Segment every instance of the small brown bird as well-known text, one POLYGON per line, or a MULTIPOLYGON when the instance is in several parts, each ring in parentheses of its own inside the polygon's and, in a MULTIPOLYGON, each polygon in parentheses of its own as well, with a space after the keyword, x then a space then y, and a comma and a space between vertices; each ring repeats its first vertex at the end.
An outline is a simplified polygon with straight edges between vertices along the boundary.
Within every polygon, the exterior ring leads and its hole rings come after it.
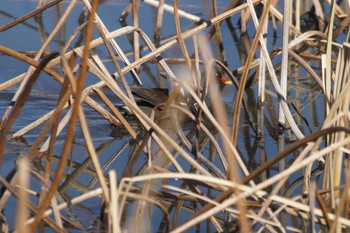
MULTIPOLYGON (((130 89, 133 95, 138 106, 141 106, 153 108, 157 106, 159 106, 163 104, 168 100, 169 94, 169 89, 163 88, 149 88, 141 86, 132 86, 130 89)), ((222 90, 225 85, 229 85, 233 83, 224 75, 220 72, 217 71, 216 74, 215 74, 219 82, 220 89, 222 90)), ((182 104, 180 105, 188 104, 191 102, 188 97, 184 96, 183 94, 179 94, 177 98, 176 97, 176 102, 182 104)))

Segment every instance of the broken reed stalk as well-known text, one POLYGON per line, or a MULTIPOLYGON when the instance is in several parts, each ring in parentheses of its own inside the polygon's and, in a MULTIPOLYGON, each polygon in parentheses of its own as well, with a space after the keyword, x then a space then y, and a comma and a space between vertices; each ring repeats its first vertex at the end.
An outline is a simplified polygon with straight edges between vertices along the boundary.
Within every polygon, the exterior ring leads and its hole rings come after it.
MULTIPOLYGON (((110 41, 110 44, 111 42, 113 48, 115 49, 117 53, 121 58, 126 65, 130 66, 130 62, 129 60, 120 47, 112 38, 110 41)), ((131 70, 127 70, 130 71, 131 71, 133 76, 135 80, 133 80, 139 84, 142 84, 141 80, 139 78, 137 70, 136 71, 137 67, 141 64, 139 64, 132 67, 131 70)), ((104 33, 107 35, 110 33, 106 26, 105 26, 103 22, 97 14, 95 15, 95 19, 97 22, 101 27, 104 33)), ((83 0, 83 1, 85 5, 89 10, 91 13, 91 8, 90 1, 86 0, 83 0)), ((100 37, 99 39, 95 40, 96 42, 101 43, 104 41, 102 39, 102 42, 100 37)), ((123 30, 128 29, 131 27, 125 27, 120 30, 116 30, 119 31, 125 31, 123 30)), ((97 46, 92 43, 91 45, 92 47, 97 46)))
MULTIPOLYGON (((174 9, 175 7, 165 3, 161 5, 161 1, 149 0, 143 0, 143 2, 159 9, 162 7, 163 7, 164 11, 174 14, 174 9)), ((178 16, 182 18, 191 21, 195 23, 199 23, 201 20, 201 18, 193 14, 191 14, 181 10, 182 9, 178 9, 178 16)))
MULTIPOLYGON (((215 29, 215 37, 216 41, 215 42, 217 43, 217 47, 219 50, 220 59, 222 62, 222 63, 226 64, 227 60, 225 52, 223 40, 221 31, 219 23, 214 25, 215 29)), ((218 11, 217 2, 218 1, 214 0, 212 2, 213 13, 213 17, 219 16, 218 15, 218 11)))
MULTIPOLYGON (((77 0, 72 0, 66 11, 62 16, 56 26, 46 40, 43 45, 38 52, 35 57, 34 60, 38 60, 46 49, 49 44, 60 29, 65 21, 67 17, 75 5, 75 4, 77 0)), ((28 80, 29 78, 32 74, 34 70, 34 66, 30 66, 30 67, 24 76, 20 86, 17 91, 12 100, 14 102, 16 102, 19 96, 22 91, 23 87, 28 80)), ((13 106, 9 106, 6 110, 3 116, 2 121, 3 123, 8 118, 8 114, 9 114, 13 106)))
MULTIPOLYGON (((337 82, 333 76, 333 71, 332 66, 331 59, 333 52, 333 29, 336 5, 333 1, 330 6, 330 16, 327 34, 327 41, 326 54, 323 55, 323 60, 322 62, 325 66, 322 71, 324 72, 323 78, 324 86, 325 93, 327 97, 331 102, 329 103, 325 102, 326 110, 325 114, 328 115, 332 107, 332 103, 336 97, 336 93, 332 92, 332 81, 335 82, 335 87, 337 87, 337 82)), ((326 189, 330 189, 329 199, 329 203, 332 208, 335 208, 336 204, 336 200, 339 196, 339 192, 334 190, 334 187, 340 184, 342 161, 342 153, 330 153, 326 158, 324 179, 323 180, 322 188, 326 189)), ((332 144, 338 139, 339 135, 335 135, 334 137, 329 136, 326 140, 326 144, 332 144)), ((348 107, 346 107, 346 112, 348 111, 348 107)), ((338 68, 337 71, 341 71, 338 68)), ((344 102, 348 104, 348 101, 344 102)), ((338 77, 341 79, 343 77, 338 77)), ((336 123, 339 124, 340 122, 336 123)))
MULTIPOLYGON (((260 23, 258 28, 257 28, 255 36, 252 44, 251 49, 246 60, 242 76, 241 77, 239 88, 238 88, 236 97, 235 102, 235 113, 233 117, 232 130, 232 142, 236 147, 237 141, 238 133, 240 117, 240 108, 244 93, 245 85, 246 82, 248 78, 250 63, 252 62, 259 40, 261 36, 261 32, 263 28, 264 23, 260 23)), ((262 22, 264 22, 266 17, 267 17, 271 0, 267 0, 267 2, 265 6, 264 4, 263 13, 261 19, 262 22)))
MULTIPOLYGON (((217 87, 217 80, 215 80, 215 72, 214 61, 211 57, 209 50, 204 46, 206 41, 205 41, 204 37, 199 37, 199 49, 203 57, 205 64, 206 77, 209 94, 217 121, 221 128, 221 133, 223 138, 229 137, 229 130, 228 121, 226 117, 227 115, 225 108, 221 100, 221 94, 217 87)), ((238 174, 236 171, 236 162, 234 154, 228 145, 229 141, 224 141, 223 145, 226 156, 227 165, 227 178, 235 182, 239 182, 240 179, 238 174)), ((237 207, 241 213, 238 218, 242 233, 243 232, 250 232, 250 227, 244 223, 247 222, 246 215, 246 208, 242 200, 237 202, 237 207)), ((205 109, 203 112, 206 113, 205 109)))
MULTIPOLYGON (((349 45, 344 43, 342 47, 339 50, 338 55, 338 59, 334 75, 336 77, 333 82, 333 86, 331 96, 334 99, 329 105, 330 108, 328 112, 331 113, 331 110, 336 110, 337 112, 344 113, 348 112, 349 100, 350 96, 346 90, 349 85, 349 80, 348 76, 349 72, 349 45)), ((328 155, 326 158, 325 176, 323 182, 323 188, 331 189, 329 200, 332 206, 333 206, 336 200, 341 195, 339 191, 334 190, 334 187, 339 186, 342 180, 343 166, 346 161, 344 157, 345 156, 343 151, 337 151, 328 155)), ((341 133, 338 133, 327 138, 327 143, 331 144, 338 141, 344 140, 345 135, 341 133)), ((341 126, 348 127, 349 124, 346 116, 339 118, 332 124, 337 126, 341 126)))
MULTIPOLYGON (((290 0, 284 0, 283 5, 283 16, 282 37, 282 48, 281 75, 280 79, 281 93, 281 98, 280 102, 286 100, 287 96, 288 69, 289 67, 288 49, 289 39, 289 35, 290 15, 292 14, 289 9, 292 5, 290 0)), ((286 121, 284 113, 281 105, 280 103, 279 110, 279 123, 284 126, 286 121)))
MULTIPOLYGON (((269 160, 262 164, 256 169, 249 174, 249 175, 242 179, 241 184, 247 184, 257 176, 270 167, 275 164, 280 160, 286 157, 290 153, 294 151, 300 147, 307 144, 309 142, 314 141, 319 138, 323 137, 328 134, 340 131, 348 132, 350 135, 350 131, 348 128, 340 127, 334 128, 329 128, 321 130, 309 135, 301 140, 294 143, 269 160)), ((232 194, 233 190, 229 189, 230 190, 225 191, 216 198, 214 202, 221 203, 226 199, 232 194)), ((200 210, 195 213, 192 217, 193 218, 202 214, 206 212, 215 207, 213 204, 209 203, 200 210)))
MULTIPOLYGON (((0 45, 0 52, 24 62, 36 68, 39 66, 40 62, 30 58, 18 52, 4 46, 0 45)), ((25 75, 25 73, 23 74, 18 76, 6 82, 0 84, 0 91, 1 91, 5 90, 22 81, 25 75)), ((59 74, 48 67, 44 67, 43 71, 45 72, 52 77, 57 81, 62 83, 63 81, 63 77, 59 74)), ((4 118, 4 116, 2 120, 6 119, 4 118)))
MULTIPOLYGON (((134 98, 132 94, 131 93, 129 86, 119 65, 117 58, 114 53, 112 48, 103 29, 99 23, 97 23, 97 27, 109 54, 111 58, 119 76, 119 77, 122 81, 122 83, 124 87, 126 90, 126 92, 130 99, 134 101, 134 98)), ((104 74, 108 75, 109 73, 105 67, 104 68, 103 62, 100 62, 100 67, 105 70, 104 74)), ((139 79, 138 84, 142 84, 141 79, 140 81, 139 79)), ((134 33, 135 36, 135 32, 137 34, 136 30, 134 33)))
POLYGON ((157 14, 157 19, 155 24, 154 37, 155 38, 160 38, 160 33, 162 25, 163 20, 164 6, 164 0, 160 0, 157 2, 159 2, 157 14))
POLYGON ((107 97, 100 89, 96 88, 94 90, 99 97, 109 108, 117 118, 120 122, 123 127, 125 127, 128 132, 132 138, 136 139, 137 134, 133 128, 132 128, 128 122, 124 117, 119 111, 107 97))
MULTIPOLYGON (((20 195, 17 191, 13 186, 13 185, 7 182, 7 180, 0 176, 0 183, 5 187, 7 191, 9 191, 14 197, 19 198, 19 194, 20 195)), ((54 230, 58 232, 62 232, 62 230, 56 225, 54 221, 49 218, 46 217, 42 219, 45 223, 46 224, 54 230)), ((37 211, 37 207, 27 200, 23 199, 25 200, 23 200, 28 209, 35 214, 37 211)), ((27 231, 27 228, 26 229, 27 231)))
POLYGON ((79 110, 79 118, 81 125, 85 142, 88 150, 89 156, 96 171, 97 177, 103 191, 103 199, 106 203, 108 206, 110 198, 108 189, 103 172, 100 165, 99 160, 94 147, 89 129, 82 107, 80 107, 79 110))
POLYGON ((7 138, 7 136, 15 120, 18 116, 24 105, 29 95, 34 84, 39 77, 40 74, 42 70, 47 64, 48 62, 58 55, 58 53, 52 53, 52 54, 41 61, 39 65, 32 74, 23 85, 22 92, 20 92, 18 96, 17 101, 13 102, 12 106, 12 111, 10 112, 8 117, 6 117, 1 130, 0 143, 0 168, 1 166, 4 152, 7 138))
MULTIPOLYGON (((330 152, 336 150, 350 142, 349 141, 349 137, 346 138, 346 139, 340 142, 338 142, 326 148, 321 151, 314 154, 300 163, 294 166, 289 168, 278 175, 267 180, 262 183, 261 183, 255 187, 254 188, 255 191, 249 192, 251 193, 255 192, 256 194, 257 189, 261 190, 261 188, 266 187, 270 184, 271 184, 275 181, 276 181, 293 173, 297 170, 302 168, 304 166, 315 160, 320 158, 330 152)), ((227 206, 234 204, 234 201, 236 201, 238 197, 234 199, 236 200, 229 199, 223 202, 227 202, 221 204, 227 206)), ((350 222, 349 222, 344 218, 340 219, 339 217, 339 223, 342 224, 348 225, 350 222)), ((331 219, 335 219, 334 215, 329 213, 329 217, 331 217, 331 219)), ((217 212, 219 207, 215 207, 215 210, 211 211, 212 212, 217 212)), ((209 212, 207 212, 203 214, 203 217, 208 216, 209 212)))
MULTIPOLYGON (((57 206, 56 210, 59 211, 66 209, 71 205, 74 205, 84 201, 88 200, 92 198, 101 196, 102 194, 102 189, 100 188, 98 188, 94 190, 91 190, 81 195, 71 199, 69 202, 65 202, 61 203, 57 206)), ((44 216, 45 216, 44 220, 49 218, 46 217, 50 216, 53 212, 54 211, 50 208, 45 211, 44 216)), ((34 220, 34 216, 26 221, 26 224, 31 224, 34 220)), ((2 177, 0 177, 0 182, 3 182, 1 181, 2 177)))
POLYGON ((21 17, 16 19, 5 25, 1 27, 0 28, 0 32, 6 31, 7 30, 29 19, 41 13, 51 7, 54 6, 64 0, 55 0, 50 2, 45 5, 40 7, 29 13, 21 17))
MULTIPOLYGON (((86 30, 85 44, 83 56, 82 67, 76 82, 77 89, 75 95, 75 101, 73 104, 73 109, 68 128, 64 147, 61 154, 61 158, 51 185, 47 193, 47 196, 43 200, 33 222, 30 227, 31 231, 32 232, 36 231, 37 227, 41 221, 43 215, 49 204, 52 198, 56 192, 65 168, 67 159, 69 154, 71 150, 76 124, 77 119, 79 114, 79 109, 81 108, 81 104, 80 100, 83 89, 85 82, 86 74, 88 69, 87 62, 89 55, 90 51, 90 47, 89 47, 92 36, 94 23, 93 21, 98 5, 98 0, 92 1, 92 8, 88 18, 87 31, 86 30)), ((109 193, 104 193, 104 200, 108 203, 109 199, 107 195, 109 193)))
POLYGON ((121 224, 120 219, 121 221, 121 214, 117 211, 121 208, 118 208, 119 196, 120 194, 117 189, 117 181, 116 172, 112 169, 109 173, 110 187, 110 197, 111 197, 109 209, 110 208, 108 224, 109 222, 108 231, 111 232, 122 232, 121 227, 120 229, 121 224))
POLYGON ((186 47, 183 36, 182 36, 183 34, 181 29, 180 20, 178 12, 178 0, 174 0, 174 19, 176 32, 179 45, 185 60, 189 71, 188 72, 188 76, 189 74, 192 78, 192 64, 187 50, 186 47))
MULTIPOLYGON (((44 128, 37 138, 36 143, 34 143, 32 147, 27 156, 31 158, 33 154, 37 152, 39 145, 43 138, 47 133, 48 129, 51 128, 51 134, 50 138, 49 147, 46 154, 46 164, 44 174, 45 181, 49 181, 51 172, 52 164, 52 159, 54 151, 56 139, 58 134, 59 120, 63 109, 63 105, 68 99, 71 94, 69 87, 69 82, 67 77, 62 86, 61 93, 60 91, 59 98, 60 102, 57 105, 55 110, 57 114, 53 114, 52 119, 50 117, 51 123, 46 125, 46 133, 44 128), (52 123, 52 128, 50 126, 52 123)), ((41 197, 45 197, 47 188, 42 187, 41 197)), ((74 55, 70 60, 70 66, 73 66, 75 59, 74 55)), ((42 158, 42 154, 35 157, 38 158, 42 158)))
MULTIPOLYGON (((42 120, 38 119, 38 122, 33 122, 32 124, 18 132, 13 135, 13 137, 18 137, 22 135, 40 124, 40 122, 44 122, 47 118, 49 118, 51 114, 50 113, 46 115, 41 119, 42 120)), ((98 108, 96 105, 95 110, 99 112, 107 118, 105 119, 109 119, 114 125, 120 124, 114 120, 112 116, 112 118, 109 118, 108 113, 105 113, 108 115, 105 115, 102 109, 98 108)), ((88 95, 85 99, 84 97, 85 102, 92 106, 93 106, 93 101, 88 95)), ((92 47, 95 46, 99 45, 102 41, 99 39, 97 39, 92 42, 92 47)), ((69 52, 62 57, 60 58, 64 59, 64 57, 68 57, 75 53, 69 52)), ((46 147, 45 145, 42 147, 42 151, 45 151, 48 144, 46 142, 46 147)), ((58 60, 59 59, 54 59, 52 65, 56 64, 58 60)), ((56 73, 51 73, 49 72, 47 73, 54 76, 55 74, 56 73)), ((100 83, 95 85, 96 86, 102 86, 100 85, 104 83, 100 83)), ((61 76, 57 76, 60 77, 60 80, 64 80, 61 76)), ((73 83, 72 87, 74 88, 75 85, 73 83)), ((13 54, 12 50, 11 53, 7 53, 9 54, 13 54)), ((9 51, 6 49, 4 49, 4 51, 9 51)), ((80 51, 77 48, 76 51, 80 51)), ((69 44, 70 43, 66 44, 69 45, 69 44)), ((49 70, 48 70, 46 71, 51 71, 49 70)))
MULTIPOLYGON (((265 100, 266 76, 266 64, 262 49, 260 49, 260 57, 258 86, 258 99, 259 105, 261 105, 262 106, 265 100)), ((262 33, 263 35, 267 35, 268 31, 268 25, 269 11, 264 21, 260 19, 260 23, 263 24, 262 33)), ((252 5, 251 3, 249 8, 251 12, 252 11, 252 17, 255 24, 255 27, 257 27, 257 23, 255 10, 251 11, 253 10, 252 5)), ((260 132, 263 132, 263 123, 262 121, 259 125, 260 132)), ((267 37, 265 37, 263 42, 267 43, 267 37)), ((266 0, 264 0, 264 4, 266 4, 266 0)))
MULTIPOLYGON (((138 4, 138 0, 132 0, 132 13, 133 25, 135 28, 139 28, 139 24, 138 15, 139 9, 138 4)), ((134 56, 134 60, 138 60, 140 58, 140 54, 139 47, 140 49, 139 41, 139 37, 137 32, 135 31, 133 34, 133 44, 134 56)), ((139 73, 139 67, 136 67, 136 72, 139 73)))
POLYGON ((29 212, 25 203, 28 199, 28 194, 26 190, 29 186, 29 175, 30 166, 29 161, 24 157, 20 157, 18 163, 18 177, 19 183, 18 181, 19 189, 19 199, 17 209, 17 217, 16 221, 17 231, 20 233, 24 233, 26 229, 25 222, 29 216, 29 212))
MULTIPOLYGON (((340 216, 345 215, 346 217, 347 213, 346 212, 348 211, 347 208, 349 200, 349 196, 348 198, 350 187, 350 177, 349 173, 347 173, 344 178, 345 182, 344 189, 342 193, 343 194, 338 194, 339 206, 338 207, 335 212, 335 218, 331 225, 330 226, 329 232, 331 233, 338 232, 340 227, 339 226, 339 220, 340 216), (345 213, 342 212, 346 211, 345 212, 345 213)), ((338 170, 340 169, 335 169, 338 170)))
MULTIPOLYGON (((53 145, 55 141, 55 139, 58 134, 59 128, 59 124, 58 126, 59 121, 62 111, 67 104, 68 101, 71 95, 71 91, 68 87, 68 83, 67 79, 64 80, 66 80, 63 84, 60 94, 59 102, 58 102, 56 107, 49 116, 47 124, 45 126, 38 135, 35 141, 32 145, 28 152, 27 156, 31 158, 31 160, 35 159, 42 158, 43 154, 41 153, 40 153, 36 156, 38 149, 42 141, 49 131, 50 129, 52 135, 48 140, 48 148, 45 149, 45 152, 47 152, 48 158, 48 160, 51 156, 52 151, 54 146, 53 145)), ((48 164, 47 169, 51 168, 48 164)))

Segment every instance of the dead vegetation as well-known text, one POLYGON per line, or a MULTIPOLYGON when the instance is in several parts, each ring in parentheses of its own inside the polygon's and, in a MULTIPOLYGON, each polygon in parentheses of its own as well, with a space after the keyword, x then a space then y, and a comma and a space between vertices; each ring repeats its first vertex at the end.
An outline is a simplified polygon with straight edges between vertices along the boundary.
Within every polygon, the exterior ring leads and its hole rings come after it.
POLYGON ((5 177, 1 177, 0 209, 7 210, 16 202, 15 220, 7 221, 7 211, 1 213, 2 232, 12 231, 25 232, 49 228, 57 232, 89 230, 86 221, 73 219, 68 213, 79 216, 79 209, 94 209, 98 224, 90 230, 113 232, 183 232, 187 230, 205 232, 347 232, 350 226, 348 215, 349 203, 349 84, 349 1, 332 1, 330 5, 325 1, 248 1, 244 4, 234 0, 223 9, 216 1, 202 3, 210 6, 210 13, 205 6, 196 9, 208 17, 191 14, 187 5, 176 0, 171 3, 160 0, 129 1, 119 19, 121 27, 112 30, 100 17, 99 2, 94 0, 40 1, 36 9, 0 27, 0 32, 4 33, 33 18, 39 23, 42 15, 54 7, 61 10, 58 22, 48 34, 37 32, 44 37, 39 51, 18 51, 0 44, 1 55, 20 60, 28 65, 27 71, 0 83, 0 93, 17 87, 5 111, 1 112, 0 161, 2 165, 11 141, 24 138, 35 129, 37 133, 33 141, 18 158, 12 171, 5 177), (58 83, 60 92, 56 96, 56 106, 42 116, 32 111, 35 118, 31 123, 17 130, 15 125, 32 92, 33 87, 44 74, 58 83), (107 159, 101 156, 113 142, 107 140, 102 146, 96 147, 93 124, 86 115, 90 111, 96 111, 100 119, 114 127, 118 142, 107 159), (145 109, 132 89, 136 86, 153 86, 168 88, 167 98, 145 109), (60 50, 54 53, 49 49, 63 28, 72 18, 73 10, 81 12, 79 24, 67 38, 60 41, 60 50), (218 71, 226 76, 235 87, 230 88, 232 101, 224 102, 222 96, 223 86, 215 77, 218 71), (147 34, 142 26, 144 18, 142 11, 145 7, 154 8, 153 35, 147 34), (266 133, 278 144, 278 153, 266 155, 266 133), (311 113, 305 118, 305 109, 312 108, 312 98, 318 98, 316 109, 317 118, 322 120, 317 125, 311 113), (77 139, 84 143, 85 155, 73 153, 77 139), (238 33, 231 21, 232 17, 241 18, 238 33), (250 144, 250 139, 255 141, 251 152, 243 148, 242 143, 250 144), (237 36, 241 44, 228 46, 237 36), (172 16, 171 27, 162 19, 172 16), (229 67, 232 55, 237 61, 229 67), (302 102, 304 93, 310 103, 302 102), (115 170, 110 164, 119 164, 115 170), (231 34, 231 39, 221 36, 231 34), (147 72, 156 74, 145 77, 147 72))

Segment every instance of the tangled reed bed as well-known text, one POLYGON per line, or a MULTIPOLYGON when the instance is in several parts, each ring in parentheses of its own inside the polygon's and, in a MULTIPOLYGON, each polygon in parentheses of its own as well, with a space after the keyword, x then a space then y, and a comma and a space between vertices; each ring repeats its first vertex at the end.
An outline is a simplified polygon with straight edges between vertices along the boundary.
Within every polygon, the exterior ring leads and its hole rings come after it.
MULTIPOLYGON (((234 0, 225 7, 213 0, 208 18, 202 18, 190 13, 189 5, 148 0, 127 2, 119 19, 122 26, 116 29, 103 21, 98 1, 40 1, 36 9, 0 27, 0 32, 4 34, 31 19, 41 22, 42 16, 54 7, 61 10, 58 22, 48 34, 43 33, 43 43, 38 51, 20 51, 1 44, 0 50, 2 54, 27 63, 27 72, 0 82, 0 89, 3 93, 16 87, 5 111, 1 113, 0 162, 2 166, 12 140, 22 139, 36 131, 33 141, 20 154, 12 171, 0 177, 1 188, 0 199, 2 233, 14 230, 20 232, 35 231, 41 228, 58 232, 86 230, 116 232, 181 232, 185 231, 230 232, 299 232, 312 231, 341 232, 349 229, 348 210, 349 171, 348 146, 350 141, 348 124, 349 82, 348 3, 305 2, 249 1, 241 4, 234 0), (42 116, 33 110, 33 121, 20 129, 16 125, 36 85, 43 76, 55 80, 59 91, 53 95, 57 104, 42 116), (167 99, 146 111, 133 90, 135 86, 147 86, 168 87, 167 99), (99 119, 105 121, 116 133, 113 150, 108 149, 108 159, 101 156, 113 140, 96 147, 96 128, 89 118, 91 110, 97 111, 99 119), (74 10, 81 12, 79 23, 67 39, 60 39, 58 52, 51 52, 50 48, 64 26, 70 24, 74 10), (323 121, 318 123, 310 117, 304 117, 310 104, 300 101, 299 91, 306 92, 309 99, 317 98, 313 94, 318 92, 318 104, 325 105, 316 112, 323 121), (145 6, 155 8, 154 34, 150 36, 142 26, 145 6), (226 87, 214 78, 216 74, 225 74, 234 87, 229 88, 232 100, 223 102, 222 93, 226 87), (228 50, 228 33, 235 39, 238 35, 245 46, 235 48, 239 59, 228 50), (98 206, 93 225, 87 220, 81 220, 80 210, 98 206), (269 134, 278 145, 278 151, 267 156, 264 141, 269 134), (247 138, 254 138, 253 151, 244 150, 240 142, 248 142, 247 138), (79 140, 84 144, 85 153, 79 155, 74 148, 79 140), (16 202, 15 219, 8 219, 7 211, 16 202), (239 19, 239 30, 234 29, 233 19, 239 19), (234 63, 233 71, 229 69, 230 62, 240 59, 240 64, 234 63), (278 40, 281 48, 269 49, 278 40), (173 28, 164 19, 170 15, 173 28), (250 95, 252 90, 257 93, 257 97, 250 95), (246 36, 253 31, 252 39, 246 36), (247 137, 245 131, 254 136, 247 137)), ((206 12, 204 7, 196 10, 206 12)))

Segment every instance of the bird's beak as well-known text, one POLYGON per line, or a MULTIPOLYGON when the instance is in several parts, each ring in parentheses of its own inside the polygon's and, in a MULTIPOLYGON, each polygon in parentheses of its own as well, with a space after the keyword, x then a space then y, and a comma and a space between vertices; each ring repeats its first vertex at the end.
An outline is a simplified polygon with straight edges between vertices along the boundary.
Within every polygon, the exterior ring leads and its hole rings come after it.
POLYGON ((228 85, 232 85, 233 84, 231 80, 224 75, 222 73, 221 81, 223 84, 228 85))

